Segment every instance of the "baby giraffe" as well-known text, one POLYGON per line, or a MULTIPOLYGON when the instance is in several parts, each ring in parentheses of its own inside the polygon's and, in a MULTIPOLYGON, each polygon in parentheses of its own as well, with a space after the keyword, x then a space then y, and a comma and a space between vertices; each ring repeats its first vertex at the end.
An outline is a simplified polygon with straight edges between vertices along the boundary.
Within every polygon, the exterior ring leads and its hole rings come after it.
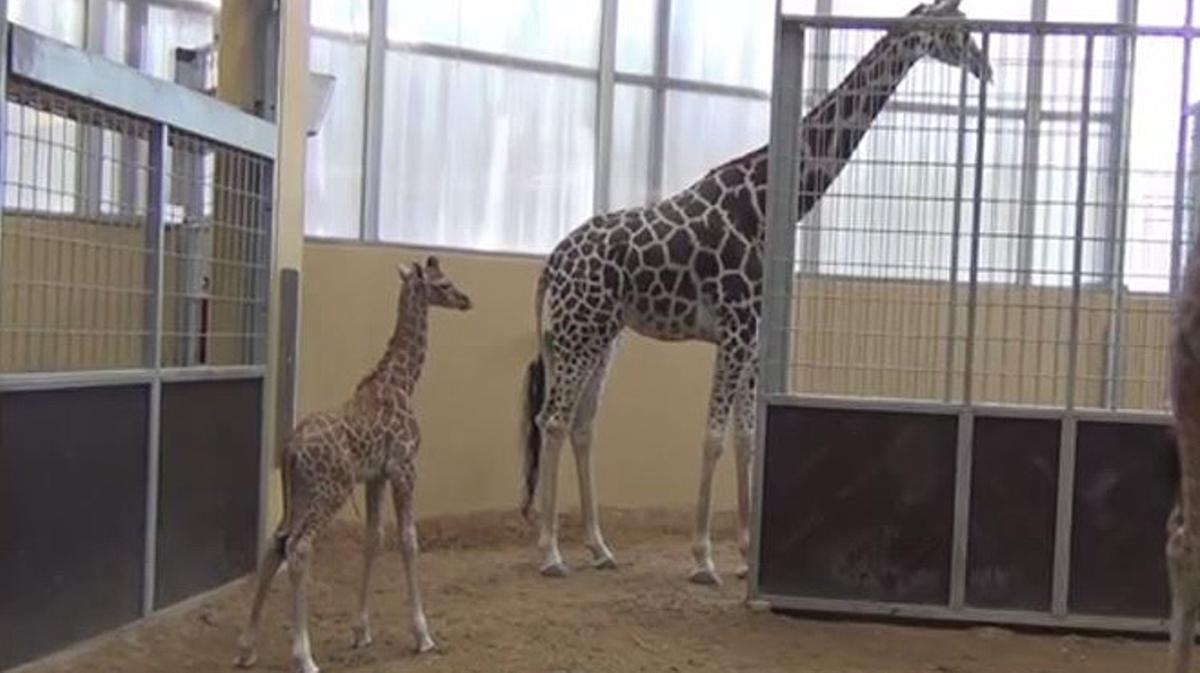
POLYGON ((401 283, 395 328, 379 363, 358 385, 353 396, 339 409, 307 415, 296 427, 285 446, 282 465, 284 516, 261 563, 249 619, 239 642, 238 666, 249 667, 256 661, 256 645, 262 608, 269 586, 285 557, 292 586, 293 612, 292 668, 298 673, 316 673, 308 631, 306 595, 314 538, 345 502, 357 482, 365 482, 367 519, 363 571, 359 594, 357 623, 353 626, 353 645, 360 648, 371 644, 367 602, 370 571, 383 537, 381 504, 386 484, 391 484, 408 589, 411 625, 418 653, 433 649, 417 580, 418 544, 412 505, 420 433, 411 400, 426 354, 428 309, 431 305, 467 311, 472 301, 441 273, 437 258, 430 256, 423 267, 418 263, 399 268, 401 283))

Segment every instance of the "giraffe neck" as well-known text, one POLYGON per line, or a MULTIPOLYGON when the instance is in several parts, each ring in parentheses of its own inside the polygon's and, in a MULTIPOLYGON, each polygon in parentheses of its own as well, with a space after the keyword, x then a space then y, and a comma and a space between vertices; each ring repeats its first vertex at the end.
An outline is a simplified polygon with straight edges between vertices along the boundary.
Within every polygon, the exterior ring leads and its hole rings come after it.
POLYGON ((395 325, 383 355, 370 374, 360 384, 359 389, 374 382, 382 393, 411 395, 420 376, 424 362, 427 342, 428 303, 406 282, 400 297, 395 325))
POLYGON ((903 37, 888 35, 881 39, 836 88, 805 116, 801 123, 800 216, 804 216, 829 187, 849 161, 863 138, 890 98, 895 92, 922 52, 903 37))

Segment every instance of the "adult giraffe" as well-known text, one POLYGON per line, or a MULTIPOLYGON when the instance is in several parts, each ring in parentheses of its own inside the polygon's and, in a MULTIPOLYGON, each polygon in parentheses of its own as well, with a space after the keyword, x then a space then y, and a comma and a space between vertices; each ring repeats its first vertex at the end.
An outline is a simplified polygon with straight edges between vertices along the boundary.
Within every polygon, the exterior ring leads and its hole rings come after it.
MULTIPOLYGON (((748 546, 749 476, 755 417, 754 409, 767 183, 767 146, 716 167, 686 189, 655 204, 593 217, 565 237, 553 250, 538 281, 536 308, 541 351, 526 373, 524 515, 529 516, 535 492, 540 496, 541 573, 552 577, 566 574, 557 542, 556 490, 559 454, 568 432, 576 453, 585 541, 598 569, 616 566, 599 527, 591 464, 592 425, 615 340, 624 327, 663 341, 700 340, 717 346, 692 549, 695 565, 690 580, 707 585, 721 582, 711 559, 710 500, 714 468, 722 451, 731 411, 736 422, 738 525, 743 577, 748 546)), ((838 175, 872 123, 913 65, 927 56, 989 80, 992 69, 967 30, 960 27, 907 27, 890 30, 827 97, 802 120, 799 213, 803 217, 838 175)), ((941 0, 914 8, 909 17, 962 18, 958 0, 941 0)))

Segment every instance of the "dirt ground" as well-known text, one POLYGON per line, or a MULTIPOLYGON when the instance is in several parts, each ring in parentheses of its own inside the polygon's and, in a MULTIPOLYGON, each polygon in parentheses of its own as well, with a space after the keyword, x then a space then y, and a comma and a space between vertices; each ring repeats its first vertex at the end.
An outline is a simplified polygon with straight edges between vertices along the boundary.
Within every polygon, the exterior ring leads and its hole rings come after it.
MULTIPOLYGON (((744 585, 732 575, 737 555, 731 543, 718 544, 718 564, 726 579, 719 590, 686 583, 688 561, 687 512, 606 511, 602 517, 620 567, 615 571, 594 571, 586 566, 586 551, 578 544, 574 519, 564 520, 564 554, 574 571, 567 579, 543 579, 535 571, 530 532, 513 516, 496 514, 422 522, 421 574, 430 625, 439 647, 435 653, 414 656, 406 622, 402 568, 392 529, 387 550, 377 562, 372 607, 375 644, 363 652, 349 648, 354 595, 360 569, 360 531, 347 525, 330 531, 319 543, 311 602, 314 655, 324 672, 630 673, 640 671, 792 671, 800 673, 1125 673, 1160 670, 1165 654, 1164 642, 1045 633, 1019 633, 993 627, 915 626, 809 618, 750 611, 743 603, 744 585)), ((34 667, 28 673, 169 671, 175 673, 231 671, 237 633, 247 608, 249 583, 241 583, 195 606, 108 637, 69 656, 34 667)), ((281 572, 268 602, 257 671, 288 672, 287 580, 281 572)), ((733 539, 727 517, 719 525, 720 540, 733 539)))

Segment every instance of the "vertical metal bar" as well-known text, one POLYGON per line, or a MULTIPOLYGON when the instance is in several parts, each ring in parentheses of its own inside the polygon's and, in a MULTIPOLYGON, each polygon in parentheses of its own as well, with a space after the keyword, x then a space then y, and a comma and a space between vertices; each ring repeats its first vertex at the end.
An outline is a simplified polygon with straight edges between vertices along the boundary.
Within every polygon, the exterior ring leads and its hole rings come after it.
POLYGON ((154 611, 157 561, 157 540, 160 450, 160 423, 162 392, 161 370, 164 256, 164 238, 167 178, 166 159, 169 129, 164 124, 156 123, 150 126, 149 138, 147 204, 145 240, 146 260, 144 282, 150 286, 144 312, 148 348, 143 353, 145 366, 155 372, 150 388, 148 419, 146 515, 142 606, 143 615, 148 615, 154 611))
POLYGON ((1076 199, 1071 305, 1069 319, 1068 351, 1065 395, 1066 413, 1063 420, 1060 444, 1052 594, 1052 613, 1059 617, 1067 615, 1068 608, 1071 540, 1076 453, 1077 419, 1075 414, 1079 344, 1079 328, 1081 307, 1082 267, 1088 171, 1088 151, 1095 35, 1086 36, 1084 64, 1078 175, 1076 199))
MULTIPOLYGON (((1107 218, 1102 267, 1109 282, 1109 320, 1105 335, 1106 349, 1104 367, 1103 408, 1116 409, 1121 406, 1122 384, 1122 357, 1125 301, 1124 270, 1128 216, 1128 195, 1129 183, 1128 166, 1133 74, 1136 55, 1134 35, 1117 36, 1117 52, 1113 80, 1113 102, 1111 129, 1108 193, 1110 201, 1107 218)), ((1128 26, 1136 26, 1137 0, 1118 0, 1118 22, 1128 26)))
MULTIPOLYGON (((1036 210, 1040 148, 1040 131, 1042 96, 1044 77, 1043 68, 1046 36, 1038 31, 1029 37, 1028 66, 1026 96, 1026 106, 1023 133, 1023 152, 1018 220, 1018 251, 1015 282, 1025 286, 1032 281, 1033 254, 1035 235, 1036 210)), ((1047 0, 1032 0, 1031 13, 1032 21, 1045 22, 1047 15, 1047 0)))
MULTIPOLYGON (((963 206, 965 171, 967 100, 968 77, 969 71, 966 67, 961 67, 958 105, 957 140, 955 165, 954 196, 950 245, 951 256, 949 277, 946 338, 945 347, 944 401, 949 402, 953 399, 953 369, 955 356, 959 259, 959 244, 963 206)), ((977 156, 976 169, 980 165, 977 156)))
POLYGON ((796 223, 798 210, 799 124, 800 120, 805 31, 799 24, 781 21, 778 0, 776 11, 776 39, 770 120, 768 195, 764 253, 763 320, 759 330, 760 352, 755 455, 752 466, 751 510, 751 548, 749 556, 748 596, 752 601, 760 595, 760 567, 763 476, 766 456, 766 394, 781 391, 786 384, 788 364, 785 360, 789 339, 792 285, 794 277, 796 223))
MULTIPOLYGON (((141 159, 138 140, 132 133, 126 133, 121 136, 119 152, 120 180, 118 209, 121 215, 132 216, 136 211, 136 204, 140 195, 138 191, 139 178, 137 169, 141 159)), ((124 52, 126 65, 134 69, 141 70, 146 61, 148 22, 148 8, 145 2, 127 3, 124 52)))
MULTIPOLYGON (((974 173, 970 258, 963 382, 963 395, 964 405, 959 415, 956 448, 954 512, 952 539, 949 601, 951 609, 960 609, 965 601, 970 506, 973 433, 972 385, 977 305, 980 237, 982 216, 983 166, 987 123, 988 81, 981 80, 979 84, 974 173)), ((990 58, 991 34, 986 32, 982 34, 981 49, 985 59, 990 58)), ((959 243, 956 237, 954 247, 959 243)))
POLYGON ((657 0, 654 72, 654 82, 652 96, 649 144, 647 202, 653 202, 662 198, 665 155, 666 78, 669 72, 669 49, 671 10, 672 0, 657 0))
POLYGON ((381 183, 382 144, 378 140, 382 138, 384 101, 383 95, 387 24, 387 0, 370 0, 370 21, 367 48, 367 59, 365 117, 363 143, 363 165, 360 239, 368 241, 379 240, 379 202, 381 183))
MULTIPOLYGON (((1192 43, 1190 31, 1183 39, 1183 65, 1180 89, 1180 109, 1177 137, 1177 151, 1175 168, 1174 201, 1171 247, 1171 276, 1169 280, 1170 293, 1172 297, 1176 296, 1179 288, 1181 269, 1181 256, 1183 216, 1184 174, 1186 167, 1186 152, 1192 43)), ((1192 26, 1194 7, 1193 0, 1187 0, 1186 9, 1186 25, 1192 26)))
POLYGON ((596 125, 593 200, 593 210, 598 214, 607 212, 610 208, 611 166, 615 80, 615 59, 619 0, 601 0, 601 21, 596 100, 596 125))
MULTIPOLYGON (((973 193, 973 208, 970 244, 968 291, 963 380, 963 399, 965 405, 970 406, 973 400, 974 355, 976 338, 975 331, 977 312, 979 258, 982 212, 982 200, 985 144, 987 124, 987 98, 989 86, 985 80, 979 84, 973 193)), ((982 36, 981 50, 985 59, 989 58, 991 35, 985 32, 982 36)))
MULTIPOLYGON (((0 330, 11 319, 17 327, 15 319, 6 317, 5 297, 7 286, 5 281, 4 246, 5 229, 4 224, 4 210, 7 205, 8 177, 6 173, 8 153, 15 150, 9 147, 9 122, 7 100, 9 41, 10 24, 7 19, 8 0, 0 0, 0 330)), ((13 365, 21 363, 14 353, 13 365)))
MULTIPOLYGON (((85 215, 94 215, 101 213, 101 180, 103 165, 103 130, 94 126, 89 127, 90 118, 82 115, 77 121, 78 145, 80 149, 76 162, 77 186, 80 196, 76 203, 76 212, 85 215)), ((87 51, 94 54, 104 55, 107 30, 107 0, 86 0, 85 11, 86 32, 84 45, 87 51)))

